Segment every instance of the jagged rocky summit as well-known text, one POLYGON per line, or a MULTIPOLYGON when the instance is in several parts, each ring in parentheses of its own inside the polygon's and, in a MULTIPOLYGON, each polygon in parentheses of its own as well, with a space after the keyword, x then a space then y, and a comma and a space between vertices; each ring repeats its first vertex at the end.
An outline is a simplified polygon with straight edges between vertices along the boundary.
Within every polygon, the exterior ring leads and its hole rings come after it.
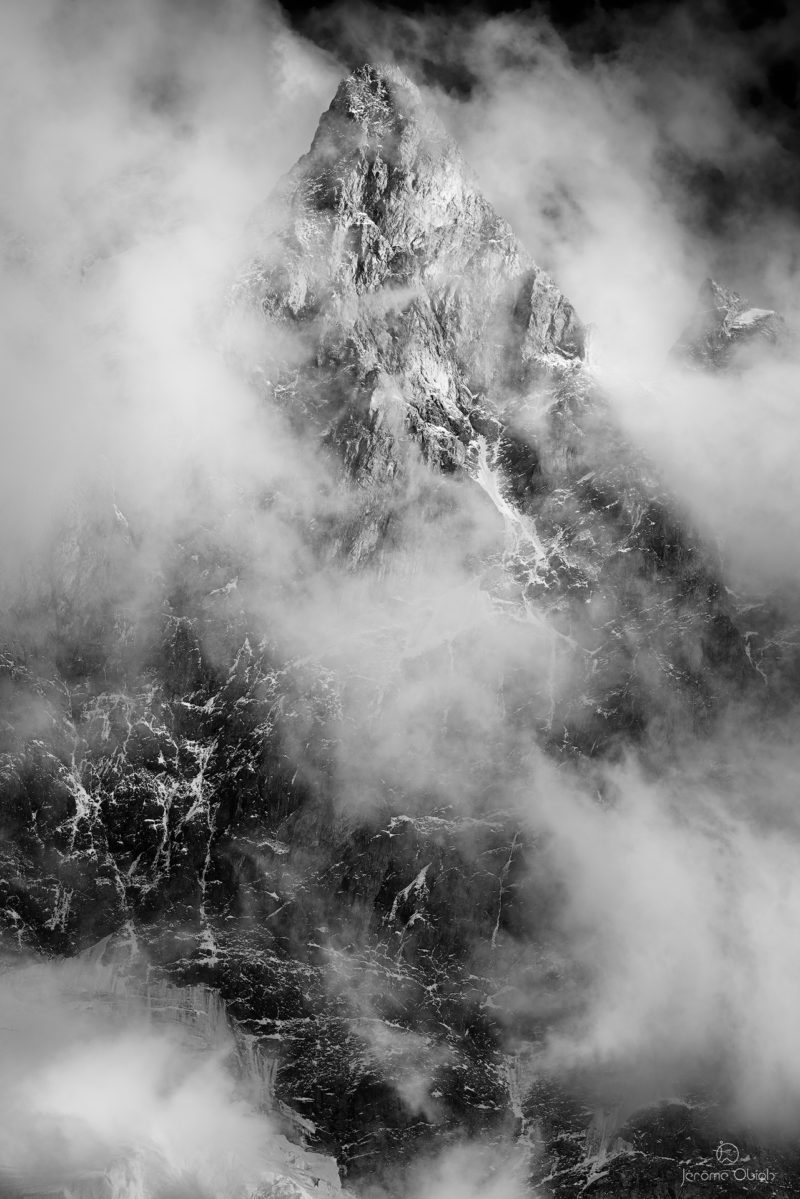
MULTIPOLYGON (((70 531, 50 580, 57 615, 43 640, 10 639, 4 651, 0 772, 4 843, 0 894, 8 953, 72 954, 103 938, 131 934, 168 985, 209 987, 222 996, 239 1028, 276 1057, 275 1098, 301 1114, 313 1146, 335 1155, 352 1189, 463 1136, 528 1154, 531 1185, 549 1195, 674 1195, 682 1159, 709 1157, 721 1134, 713 1107, 678 1101, 613 1116, 614 1098, 535 1072, 537 1049, 568 1008, 563 947, 554 944, 545 850, 504 793, 533 745, 582 779, 633 747, 655 760, 715 721, 726 702, 771 704, 797 663, 723 585, 719 564, 643 457, 625 441, 587 362, 587 333, 571 306, 478 191, 454 146, 411 85, 396 69, 364 67, 343 82, 308 151, 253 222, 253 256, 233 288, 232 307, 270 332, 262 354, 240 359, 266 407, 278 411, 339 489, 324 519, 288 514, 304 552, 303 569, 279 583, 299 603, 305 570, 379 583, 414 561, 415 540, 460 527, 460 510, 480 510, 489 533, 447 550, 480 597, 485 618, 389 655, 392 677, 366 680, 346 656, 284 644, 247 596, 253 567, 220 529, 182 533, 169 552, 156 605, 132 614, 111 582, 137 573, 138 544, 111 511, 70 531), (424 744, 442 768, 437 783, 411 769, 417 746, 407 737, 396 760, 370 771, 370 751, 398 734, 407 697, 425 693, 424 744), (470 723, 451 690, 415 686, 450 677, 479 684, 486 728, 470 723), (349 730, 361 748, 359 783, 370 801, 354 808, 340 764, 349 730), (528 983, 547 998, 548 1019, 520 1015, 497 996, 523 993, 528 983)), ((693 359, 716 363, 731 344, 777 321, 712 288, 714 322, 693 335, 693 359)))
POLYGON ((776 346, 787 341, 786 323, 775 311, 752 306, 743 297, 708 277, 701 287, 696 311, 672 351, 675 357, 702 369, 724 369, 734 364, 754 344, 776 346))
POLYGON ((248 298, 272 318, 313 328, 319 357, 342 383, 347 398, 345 419, 358 420, 362 403, 372 414, 372 421, 358 426, 355 470, 373 471, 374 438, 362 445, 364 436, 400 406, 406 426, 418 439, 429 462, 447 470, 464 465, 475 436, 477 398, 490 389, 497 400, 516 391, 549 359, 561 366, 583 356, 585 333, 570 304, 520 247, 506 221, 499 218, 472 182, 455 145, 424 107, 417 89, 396 70, 366 68, 345 79, 319 127, 310 150, 287 177, 277 204, 277 219, 289 218, 240 283, 248 298))

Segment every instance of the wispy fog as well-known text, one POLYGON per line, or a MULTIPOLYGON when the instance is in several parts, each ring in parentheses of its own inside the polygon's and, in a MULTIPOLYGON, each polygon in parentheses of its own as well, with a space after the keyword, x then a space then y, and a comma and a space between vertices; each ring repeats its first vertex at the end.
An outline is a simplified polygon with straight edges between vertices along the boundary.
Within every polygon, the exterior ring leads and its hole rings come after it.
MULTIPOLYGON (((112 983, 109 973, 86 962, 26 966, 0 978, 0 1032, 2 1036, 0 1157, 7 1179, 16 1179, 28 1191, 47 1193, 72 1183, 77 1193, 86 1194, 92 1176, 108 1179, 109 1193, 127 1199, 155 1196, 240 1196, 282 1168, 281 1142, 268 1118, 237 1092, 229 1061, 234 1043, 226 1028, 204 1027, 205 1012, 187 1012, 183 1028, 178 1016, 155 1023, 145 992, 126 994, 122 980, 112 983)), ((173 989, 173 1006, 180 993, 173 989)))

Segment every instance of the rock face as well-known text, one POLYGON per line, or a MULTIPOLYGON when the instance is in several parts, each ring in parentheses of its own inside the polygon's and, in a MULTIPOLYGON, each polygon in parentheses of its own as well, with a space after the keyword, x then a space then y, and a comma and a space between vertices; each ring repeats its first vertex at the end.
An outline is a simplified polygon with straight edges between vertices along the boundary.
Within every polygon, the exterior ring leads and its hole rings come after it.
POLYGON ((723 287, 711 279, 707 279, 700 290, 696 312, 673 350, 675 356, 703 369, 726 369, 753 343, 779 344, 786 339, 786 327, 781 317, 773 311, 754 307, 738 294, 723 287))
MULTIPOLYGON (((482 617, 411 648, 393 680, 371 678, 341 654, 298 653, 261 619, 246 587, 249 566, 219 528, 191 531, 172 547, 149 610, 128 612, 118 582, 137 570, 138 542, 113 514, 69 533, 50 582, 59 617, 45 635, 9 637, 2 659, 2 912, 8 953, 70 954, 127 928, 162 977, 219 992, 240 1028, 277 1057, 276 1097, 307 1120, 314 1146, 334 1154, 353 1188, 461 1135, 531 1151, 541 1195, 674 1196, 687 1156, 709 1159, 720 1136, 712 1111, 678 1102, 615 1118, 580 1090, 526 1071, 523 1048, 541 1043, 550 1017, 519 1017, 497 997, 521 983, 516 961, 554 950, 546 851, 502 793, 534 747, 581 778, 634 747, 655 757, 714 722, 727 702, 767 704, 793 666, 723 585, 718 565, 647 463, 626 443, 587 364, 586 331, 571 306, 476 189, 457 151, 408 81, 392 69, 363 68, 342 83, 312 145, 253 224, 254 255, 233 288, 232 308, 270 331, 269 349, 244 361, 264 404, 281 413, 339 489, 324 521, 288 514, 305 556, 295 578, 280 581, 296 599, 311 571, 381 582, 414 559, 418 540, 448 529, 447 551, 480 598, 482 617), (356 730, 362 760, 342 775, 342 746, 356 730), (478 724, 456 693, 466 679, 486 715, 478 724), (414 768, 421 742, 440 767, 438 782, 414 768), (487 531, 458 541, 462 506, 487 531), (407 711, 423 693, 417 743, 407 711), (378 751, 396 735, 401 748, 389 763, 378 751), (356 778, 370 802, 352 802, 356 778)), ((723 364, 743 337, 776 337, 780 321, 709 284, 707 312, 681 349, 696 363, 723 364)), ((568 1006, 558 968, 548 973, 553 1019, 568 1006)), ((785 1162, 777 1194, 793 1193, 785 1162)))

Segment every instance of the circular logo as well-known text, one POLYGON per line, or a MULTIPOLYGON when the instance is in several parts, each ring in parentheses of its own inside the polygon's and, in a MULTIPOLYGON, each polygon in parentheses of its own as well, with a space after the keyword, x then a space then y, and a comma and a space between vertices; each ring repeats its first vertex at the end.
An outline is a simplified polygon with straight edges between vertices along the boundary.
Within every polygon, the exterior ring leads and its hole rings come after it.
POLYGON ((732 1143, 724 1142, 720 1142, 716 1150, 716 1157, 719 1163, 724 1166, 733 1166, 738 1162, 740 1154, 738 1148, 732 1143))

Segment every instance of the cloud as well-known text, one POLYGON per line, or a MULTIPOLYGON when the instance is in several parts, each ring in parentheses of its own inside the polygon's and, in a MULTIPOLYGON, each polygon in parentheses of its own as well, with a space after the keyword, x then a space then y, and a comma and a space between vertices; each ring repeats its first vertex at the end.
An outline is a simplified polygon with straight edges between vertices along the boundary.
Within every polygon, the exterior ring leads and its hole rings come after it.
POLYGON ((666 370, 646 389, 611 370, 601 377, 629 434, 658 465, 672 491, 708 543, 720 547, 730 583, 757 598, 769 591, 795 591, 800 580, 798 496, 793 450, 799 434, 796 398, 800 377, 800 364, 794 354, 779 355, 769 348, 744 353, 742 370, 715 376, 676 369, 666 370))
POLYGON ((210 330, 220 327, 223 297, 244 251, 244 228, 257 199, 268 193, 310 136, 338 75, 326 58, 288 33, 277 10, 244 3, 189 7, 156 0, 141 5, 38 2, 4 12, 2 83, 5 117, 1 133, 3 160, 14 164, 0 209, 4 253, 0 298, 6 313, 1 351, 5 367, 0 534, 8 564, 43 544, 78 490, 158 515, 183 513, 214 488, 268 482, 286 451, 275 428, 272 440, 252 436, 257 420, 253 398, 235 373, 225 368, 210 330))
POLYGON ((427 1199, 477 1199, 484 1196, 488 1199, 519 1199, 528 1192, 523 1175, 524 1159, 522 1154, 516 1162, 512 1153, 510 1162, 507 1154, 501 1155, 479 1146, 462 1145, 441 1156, 416 1182, 418 1189, 414 1192, 427 1199))
POLYGON ((522 1199, 531 1192, 526 1179, 527 1158, 525 1152, 507 1148, 500 1152, 495 1146, 476 1143, 465 1143, 452 1146, 437 1155, 422 1155, 414 1163, 403 1180, 397 1180, 387 1186, 367 1181, 361 1193, 365 1199, 393 1199, 397 1196, 417 1196, 421 1199, 522 1199))
MULTIPOLYGON (((281 1154, 280 1140, 264 1115, 238 1094, 227 1064, 234 1046, 227 1029, 211 1035, 200 1053, 197 1046, 207 1032, 198 1014, 196 1043, 182 1035, 179 1022, 154 1024, 151 1011, 154 1004, 119 978, 111 982, 107 971, 81 963, 41 964, 5 972, 0 983, 0 1034, 3 1038, 0 1154, 3 1169, 27 1184, 49 1189, 94 1172, 113 1178, 121 1194, 234 1196, 273 1172, 281 1154)), ((173 987, 172 1003, 178 1005, 181 994, 173 987)))
POLYGON ((612 802, 602 805, 546 772, 531 802, 533 825, 546 838, 547 867, 562 884, 559 944, 568 948, 562 966, 579 986, 574 1009, 566 1003, 550 1028, 539 1067, 583 1082, 607 1076, 610 1094, 628 1110, 690 1086, 715 1085, 739 1113, 758 1124, 789 1128, 800 1103, 795 1031, 789 1014, 800 987, 800 960, 794 950, 800 925, 800 895, 794 869, 800 834, 791 803, 800 765, 795 749, 787 741, 761 746, 755 734, 737 730, 740 744, 721 738, 712 746, 696 746, 694 763, 686 757, 661 779, 647 778, 633 762, 615 769, 608 780, 612 802))

